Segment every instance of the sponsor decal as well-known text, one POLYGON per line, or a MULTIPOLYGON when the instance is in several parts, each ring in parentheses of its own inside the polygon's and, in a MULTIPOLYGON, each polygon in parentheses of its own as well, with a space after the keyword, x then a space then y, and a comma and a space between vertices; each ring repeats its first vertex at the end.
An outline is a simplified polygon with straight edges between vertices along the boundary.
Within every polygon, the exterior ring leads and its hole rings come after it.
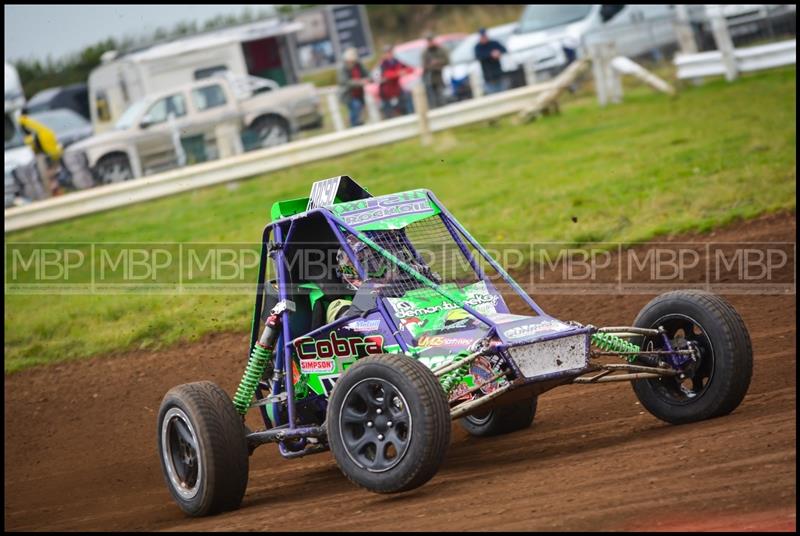
POLYGON ((422 335, 416 344, 421 347, 448 346, 470 346, 474 341, 474 339, 463 337, 451 337, 439 335, 422 335))
POLYGON ((346 337, 338 336, 336 332, 331 332, 327 338, 315 340, 311 337, 300 337, 294 341, 295 350, 301 361, 301 367, 304 360, 322 360, 334 358, 342 359, 357 358, 362 355, 366 355, 382 353, 383 343, 383 335, 373 335, 364 337, 358 336, 346 337))
POLYGON ((412 328, 420 327, 424 326, 425 322, 421 320, 417 317, 406 318, 402 319, 399 323, 399 328, 401 332, 407 330, 412 331, 412 328))
POLYGON ((466 395, 470 388, 467 384, 462 382, 451 392, 449 400, 451 402, 461 399, 469 399, 471 395, 466 395))
MULTIPOLYGON (((428 306, 421 306, 404 299, 390 299, 389 300, 392 305, 398 319, 417 317, 448 311, 448 313, 445 319, 445 323, 458 321, 471 318, 469 314, 458 305, 447 301, 428 306)), ((500 297, 487 293, 475 293, 464 300, 464 303, 476 309, 481 306, 488 304, 495 305, 500 297)))
POLYGON ((333 209, 348 225, 356 225, 393 217, 405 215, 427 213, 433 211, 425 193, 420 191, 406 192, 333 205, 333 209))
MULTIPOLYGON (((484 383, 494 376, 494 373, 490 364, 485 358, 479 357, 472 363, 470 371, 477 386, 478 385, 484 383)), ((482 386, 480 389, 484 394, 489 394, 493 392, 498 388, 497 381, 482 386)))
POLYGON ((300 368, 302 373, 321 373, 332 372, 335 368, 335 361, 332 359, 300 359, 300 368))
POLYGON ((354 331, 361 332, 370 332, 377 331, 380 326, 380 319, 367 319, 365 320, 357 320, 347 323, 344 328, 354 331))
POLYGON ((516 326, 504 331, 504 336, 509 339, 519 339, 531 337, 544 332, 554 332, 568 330, 570 326, 556 320, 547 320, 540 322, 527 324, 520 326, 516 326))

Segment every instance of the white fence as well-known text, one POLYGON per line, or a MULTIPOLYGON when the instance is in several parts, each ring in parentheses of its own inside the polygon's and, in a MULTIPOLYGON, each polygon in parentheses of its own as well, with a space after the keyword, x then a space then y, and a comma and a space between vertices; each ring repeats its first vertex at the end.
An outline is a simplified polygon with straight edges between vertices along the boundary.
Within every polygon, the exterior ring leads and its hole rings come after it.
MULTIPOLYGON (((756 71, 786 65, 796 64, 796 40, 792 40, 750 47, 733 49, 733 58, 736 71, 741 72, 756 71)), ((718 50, 693 54, 677 54, 674 61, 677 68, 677 75, 679 79, 689 79, 710 76, 725 75, 727 71, 722 52, 718 50)))
MULTIPOLYGON (((89 214, 225 182, 234 181, 371 147, 411 138, 421 134, 420 117, 414 114, 288 143, 280 146, 251 152, 233 157, 195 165, 121 183, 98 187, 5 210, 5 232, 9 232, 89 214)), ((515 89, 492 95, 453 104, 427 112, 429 130, 438 131, 508 115, 525 109, 536 95, 552 87, 558 80, 515 89)), ((337 175, 341 170, 331 169, 330 175, 337 175)))

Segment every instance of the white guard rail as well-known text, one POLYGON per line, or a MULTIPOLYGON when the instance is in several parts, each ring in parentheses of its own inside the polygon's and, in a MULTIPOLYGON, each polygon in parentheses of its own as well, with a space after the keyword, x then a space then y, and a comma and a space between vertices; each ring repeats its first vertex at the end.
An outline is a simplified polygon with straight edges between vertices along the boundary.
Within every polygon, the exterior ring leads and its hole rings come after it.
MULTIPOLYGON (((125 182, 98 187, 5 210, 5 233, 93 213, 221 183, 239 180, 286 168, 410 138, 420 135, 419 116, 413 114, 288 143, 280 146, 250 152, 230 158, 199 164, 125 182)), ((499 117, 517 112, 528 106, 535 95, 550 88, 554 81, 543 83, 510 90, 497 94, 452 104, 429 112, 428 116, 431 131, 438 131, 499 117)), ((331 170, 330 175, 338 175, 343 170, 331 170)))
MULTIPOLYGON (((796 40, 791 40, 750 47, 734 49, 733 54, 738 71, 745 72, 761 70, 796 63, 796 40)), ((674 61, 677 68, 677 75, 679 79, 687 79, 719 75, 724 75, 726 71, 721 51, 710 51, 693 54, 677 54, 674 61)))

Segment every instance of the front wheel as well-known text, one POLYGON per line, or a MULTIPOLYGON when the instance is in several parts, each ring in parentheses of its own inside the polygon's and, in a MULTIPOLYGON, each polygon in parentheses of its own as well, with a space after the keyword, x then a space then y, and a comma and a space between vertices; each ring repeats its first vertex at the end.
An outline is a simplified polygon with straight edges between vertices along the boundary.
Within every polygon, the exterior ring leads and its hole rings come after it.
MULTIPOLYGON (((684 377, 674 376, 632 381, 633 389, 642 406, 659 419, 675 424, 695 422, 728 414, 738 407, 747 392, 752 374, 752 349, 750 337, 743 320, 730 303, 717 295, 701 291, 683 290, 662 294, 646 305, 634 321, 634 326, 646 328, 663 327, 673 349, 694 349, 697 359, 684 368, 684 377)), ((640 345, 644 349, 665 350, 662 336, 644 338, 640 345)))
POLYGON ((389 354, 363 358, 350 367, 336 383, 330 398, 327 411, 328 439, 331 450, 343 474, 355 484, 377 493, 390 493, 406 491, 420 486, 433 477, 443 460, 449 444, 451 424, 449 407, 445 393, 435 375, 421 362, 402 355, 389 354))
POLYGON ((481 437, 486 437, 510 433, 530 427, 534 419, 537 406, 537 398, 535 397, 530 400, 512 405, 501 406, 463 417, 460 421, 461 426, 471 435, 481 437))
POLYGON ((238 508, 244 495, 247 486, 249 463, 245 429, 241 417, 237 414, 229 397, 221 388, 210 382, 197 382, 174 387, 165 395, 160 408, 158 418, 158 446, 163 474, 170 493, 180 508, 190 516, 204 516, 238 508))

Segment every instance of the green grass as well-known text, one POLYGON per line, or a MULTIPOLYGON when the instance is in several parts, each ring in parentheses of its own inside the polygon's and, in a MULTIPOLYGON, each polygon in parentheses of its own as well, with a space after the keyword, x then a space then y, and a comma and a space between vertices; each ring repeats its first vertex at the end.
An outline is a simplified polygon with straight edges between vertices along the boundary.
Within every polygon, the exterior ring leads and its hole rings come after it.
MULTIPOLYGON (((796 183, 795 68, 750 75, 730 84, 718 79, 684 89, 676 100, 638 86, 626 87, 625 103, 600 109, 590 96, 563 103, 561 116, 545 118, 527 126, 515 126, 507 119, 490 126, 484 123, 436 134, 434 145, 423 149, 416 139, 238 182, 7 235, 7 242, 224 241, 257 242, 273 201, 306 195, 313 180, 341 174, 352 175, 375 195, 421 187, 431 188, 479 241, 636 241, 667 233, 709 229, 737 219, 795 207, 796 183)), ((5 305, 5 370, 10 373, 30 366, 133 348, 155 348, 220 330, 249 330, 251 295, 202 296, 186 295, 34 296, 7 295, 5 305)))

